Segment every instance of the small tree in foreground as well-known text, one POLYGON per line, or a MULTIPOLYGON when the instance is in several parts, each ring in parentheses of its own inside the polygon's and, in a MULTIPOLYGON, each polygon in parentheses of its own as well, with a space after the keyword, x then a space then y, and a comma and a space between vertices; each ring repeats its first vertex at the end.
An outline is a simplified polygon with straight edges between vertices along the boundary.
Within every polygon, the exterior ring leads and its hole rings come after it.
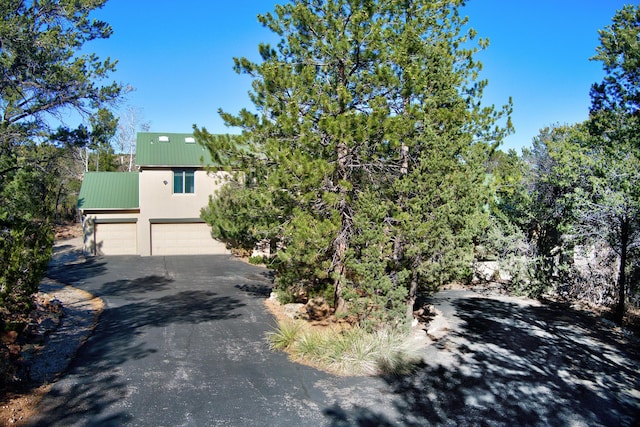
MULTIPOLYGON (((480 105, 486 81, 477 80, 480 65, 473 55, 488 44, 485 39, 473 44, 476 34, 458 12, 464 1, 299 0, 275 7, 275 12, 260 16, 260 21, 282 39, 276 48, 261 44, 262 63, 257 64, 243 58, 235 60, 236 70, 254 78, 251 97, 258 113, 221 114, 228 125, 243 128, 236 151, 227 139, 196 129, 196 136, 216 155, 243 171, 237 182, 261 196, 253 198, 278 221, 266 221, 266 233, 279 236, 281 247, 274 264, 279 291, 299 289, 306 293, 332 294, 337 314, 353 314, 362 324, 402 323, 412 311, 418 289, 435 287, 447 281, 468 276, 473 252, 473 243, 486 218, 485 206, 488 196, 484 168, 487 157, 511 126, 499 127, 495 122, 509 114, 509 106, 500 111, 480 105)), ((226 223, 234 214, 208 217, 217 236, 224 236, 226 223)))

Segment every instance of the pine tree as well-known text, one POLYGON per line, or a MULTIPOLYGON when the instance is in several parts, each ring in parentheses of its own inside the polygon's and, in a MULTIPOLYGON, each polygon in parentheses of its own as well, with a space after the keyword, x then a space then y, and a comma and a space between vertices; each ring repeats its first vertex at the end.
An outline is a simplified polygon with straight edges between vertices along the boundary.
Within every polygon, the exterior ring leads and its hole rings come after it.
POLYGON ((499 111, 479 103, 487 81, 477 80, 480 64, 472 58, 476 52, 487 45, 486 39, 474 44, 475 33, 458 13, 463 1, 300 0, 277 6, 274 12, 259 17, 260 21, 282 38, 276 48, 261 44, 262 63, 257 64, 243 58, 235 60, 236 70, 254 77, 252 99, 258 114, 243 111, 236 115, 221 113, 228 125, 244 129, 237 150, 224 139, 196 130, 197 137, 214 152, 228 153, 244 173, 239 180, 262 194, 273 195, 267 205, 278 206, 281 246, 276 264, 277 286, 333 295, 336 312, 355 314, 362 322, 401 321, 412 308, 419 285, 435 286, 467 274, 474 240, 487 213, 482 210, 487 200, 484 168, 485 160, 511 126, 500 127, 495 124, 510 113, 509 104, 499 111))

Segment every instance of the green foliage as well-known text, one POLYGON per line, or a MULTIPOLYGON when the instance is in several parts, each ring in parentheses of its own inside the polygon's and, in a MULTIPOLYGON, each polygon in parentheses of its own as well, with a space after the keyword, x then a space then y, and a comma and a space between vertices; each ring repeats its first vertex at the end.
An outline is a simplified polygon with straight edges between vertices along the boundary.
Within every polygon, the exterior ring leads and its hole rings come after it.
POLYGON ((0 156, 0 168, 4 168, 0 178, 0 312, 2 316, 1 322, 12 322, 18 324, 25 319, 20 318, 30 311, 33 296, 46 269, 52 251, 53 231, 51 226, 62 203, 62 196, 68 190, 67 184, 63 179, 64 161, 68 150, 45 143, 37 144, 26 143, 15 147, 11 152, 0 156))
POLYGON ((558 285, 567 279, 562 273, 567 270, 566 261, 570 258, 565 255, 572 252, 574 243, 563 238, 570 232, 575 221, 574 193, 577 188, 585 187, 588 174, 584 167, 591 161, 582 148, 589 137, 584 125, 578 124, 573 126, 558 126, 542 130, 540 136, 534 139, 533 151, 525 153, 525 159, 529 162, 531 170, 529 176, 531 192, 531 202, 530 212, 532 219, 527 228, 527 237, 535 243, 535 270, 531 280, 536 286, 536 295, 542 291, 558 285))
POLYGON ((576 192, 576 204, 578 208, 578 229, 590 238, 595 227, 600 229, 599 236, 619 258, 619 271, 617 279, 618 299, 615 312, 617 322, 622 323, 629 284, 629 267, 638 256, 637 246, 640 241, 640 31, 640 6, 628 5, 619 10, 613 18, 612 24, 600 32, 600 44, 594 59, 603 62, 605 77, 602 83, 593 85, 591 93, 592 103, 589 125, 591 138, 586 148, 592 160, 588 185, 576 192))
POLYGON ((261 256, 250 256, 248 259, 249 264, 258 265, 264 264, 268 262, 268 257, 260 255, 261 256))
POLYGON ((303 327, 300 322, 289 321, 291 322, 279 322, 277 328, 273 331, 267 333, 267 339, 271 348, 271 349, 286 350, 292 347, 301 334, 303 327))
POLYGON ((262 195, 250 190, 237 183, 229 182, 218 190, 215 197, 211 198, 207 207, 202 210, 201 216, 212 228, 212 235, 217 239, 224 242, 231 247, 241 249, 249 253, 259 241, 270 236, 268 228, 267 211, 268 196, 262 195))
POLYGON ((86 41, 110 37, 112 29, 102 21, 91 19, 89 15, 91 11, 102 6, 106 0, 58 0, 43 2, 27 2, 20 0, 0 0, 0 38, 2 42, 0 49, 0 93, 3 101, 0 108, 0 146, 5 147, 21 139, 44 134, 49 128, 44 116, 57 113, 64 108, 70 107, 86 112, 92 111, 95 107, 114 100, 119 96, 121 87, 115 83, 105 86, 95 85, 95 81, 103 81, 115 67, 115 63, 109 60, 102 61, 94 54, 79 54, 86 41))
POLYGON ((626 6, 614 15, 613 24, 600 31, 600 45, 593 59, 603 63, 606 78, 591 87, 592 102, 589 120, 582 124, 543 129, 530 150, 523 153, 524 168, 511 156, 494 157, 492 175, 496 188, 492 209, 493 223, 488 232, 496 236, 484 251, 495 252, 507 264, 514 276, 513 290, 537 297, 550 287, 571 288, 586 277, 595 278, 587 287, 596 287, 602 275, 606 272, 612 285, 618 289, 616 316, 622 322, 626 294, 637 285, 632 282, 631 265, 637 262, 640 237, 640 75, 640 37, 640 6, 626 6), (586 265, 574 267, 574 254, 590 253, 589 248, 598 248, 599 253, 586 260, 598 264, 596 274, 585 272, 586 265), (507 192, 504 188, 505 184, 511 186, 507 192))
POLYGON ((531 192, 531 212, 535 221, 530 224, 527 231, 530 237, 536 236, 537 252, 545 256, 549 256, 552 250, 560 244, 561 235, 567 230, 567 225, 571 223, 573 214, 571 194, 576 187, 580 185, 584 178, 581 174, 580 164, 588 160, 584 156, 580 147, 588 136, 581 125, 573 126, 559 126, 543 129, 538 137, 534 139, 533 149, 524 153, 525 160, 530 166, 529 180, 531 192))
POLYGON ((290 296, 298 291, 325 293, 332 286, 337 314, 352 314, 369 327, 406 321, 419 289, 430 290, 445 282, 469 276, 475 238, 485 227, 489 194, 484 168, 489 154, 510 129, 510 104, 498 109, 482 105, 481 100, 486 81, 476 79, 481 67, 473 55, 488 44, 483 39, 474 44, 475 34, 458 12, 464 1, 386 1, 330 0, 314 2, 296 1, 276 7, 275 12, 258 17, 264 25, 282 38, 277 47, 260 45, 261 63, 235 58, 235 69, 254 78, 252 97, 257 115, 244 110, 236 115, 221 112, 226 124, 243 128, 243 135, 233 139, 210 136, 205 129, 196 130, 196 136, 209 148, 215 158, 231 170, 240 170, 236 182, 242 188, 239 195, 220 193, 225 200, 211 202, 219 219, 209 216, 218 236, 229 232, 229 241, 250 245, 263 227, 254 212, 268 217, 269 233, 259 234, 277 240, 280 248, 273 265, 279 290, 290 296), (248 199, 260 201, 250 215, 222 211, 248 193, 255 193, 248 199), (233 219, 241 220, 234 230, 233 219))
POLYGON ((532 186, 529 179, 531 170, 530 165, 513 150, 509 150, 507 153, 497 150, 492 153, 487 166, 488 175, 487 179, 493 191, 493 197, 490 203, 490 214, 502 222, 513 224, 523 230, 529 229, 532 219, 531 215, 532 195, 529 190, 532 186))
POLYGON ((610 119, 611 115, 619 112, 627 115, 626 119, 636 118, 640 107, 640 44, 638 40, 640 17, 640 6, 626 5, 616 13, 612 20, 612 24, 599 31, 601 45, 596 48, 597 54, 590 59, 602 62, 605 75, 603 81, 592 86, 591 95, 592 101, 591 112, 604 115, 600 119, 605 119, 604 128, 599 128, 600 123, 597 117, 591 116, 592 125, 599 129, 598 133, 606 132, 607 125, 606 120, 610 119))
POLYGON ((383 200, 372 192, 367 192, 358 199, 353 220, 356 231, 353 236, 346 260, 349 271, 350 286, 345 290, 344 296, 351 304, 350 310, 360 321, 363 326, 375 327, 380 324, 393 324, 403 319, 406 308, 406 301, 408 289, 404 282, 411 276, 405 271, 400 271, 393 276, 388 273, 395 267, 394 258, 393 231, 386 220, 389 216, 394 204, 383 200))
POLYGON ((511 275, 511 290, 515 293, 537 298, 551 288, 560 286, 568 279, 567 275, 574 243, 565 239, 574 223, 574 190, 585 183, 582 165, 590 162, 581 147, 588 138, 585 125, 578 124, 571 126, 556 126, 543 129, 533 141, 533 147, 524 151, 521 159, 514 153, 495 153, 489 164, 494 197, 490 206, 491 218, 485 237, 479 240, 483 256, 492 256, 500 261, 500 268, 511 275))
POLYGON ((117 171, 118 165, 114 150, 111 141, 115 135, 118 124, 118 119, 108 110, 101 108, 97 112, 90 120, 92 129, 89 135, 88 148, 93 149, 92 158, 88 159, 88 167, 95 167, 94 171, 117 171))
POLYGON ((84 53, 86 41, 110 37, 111 29, 106 23, 91 18, 90 13, 104 4, 106 0, 62 0, 40 1, 0 0, 0 137, 0 310, 3 322, 26 315, 31 306, 31 299, 44 272, 51 253, 53 235, 52 224, 56 214, 71 204, 69 190, 77 181, 73 156, 88 139, 88 130, 82 126, 77 129, 53 128, 64 109, 76 110, 91 118, 96 140, 107 140, 114 125, 114 117, 103 108, 118 98, 122 89, 118 83, 100 85, 116 67, 109 59, 102 61, 95 54, 84 53))
POLYGON ((295 210, 288 224, 285 224, 283 232, 283 243, 287 249, 277 253, 277 270, 279 274, 277 283, 279 288, 300 287, 308 291, 314 289, 322 288, 324 284, 330 282, 331 257, 330 246, 331 239, 335 235, 338 221, 336 215, 327 219, 315 217, 309 212, 295 210))
POLYGON ((20 323, 23 319, 18 315, 31 311, 33 304, 33 295, 37 290, 41 279, 45 271, 52 252, 53 230, 49 224, 36 221, 24 221, 7 223, 3 220, 0 224, 0 268, 2 272, 0 278, 0 330, 7 327, 13 322, 20 323))
POLYGON ((537 294, 538 286, 531 286, 536 280, 535 269, 535 246, 531 235, 527 233, 535 221, 533 217, 531 183, 526 180, 530 175, 530 166, 514 151, 504 152, 496 149, 489 159, 487 166, 487 182, 494 194, 489 203, 489 216, 486 230, 476 241, 476 258, 479 262, 490 261, 498 261, 499 271, 493 279, 500 279, 500 273, 507 273, 511 290, 515 293, 526 294, 533 297, 537 294), (528 292, 529 289, 536 292, 528 292))

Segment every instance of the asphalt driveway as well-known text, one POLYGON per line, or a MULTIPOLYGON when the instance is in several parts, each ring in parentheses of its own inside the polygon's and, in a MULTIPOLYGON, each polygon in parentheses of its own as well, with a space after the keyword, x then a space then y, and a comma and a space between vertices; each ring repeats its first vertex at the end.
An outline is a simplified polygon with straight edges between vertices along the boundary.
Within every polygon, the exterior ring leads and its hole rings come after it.
POLYGON ((632 425, 640 420, 640 382, 637 346, 593 319, 539 306, 522 306, 510 300, 498 300, 460 291, 441 292, 433 301, 451 321, 452 332, 425 351, 426 364, 414 374, 403 378, 339 378, 289 361, 284 354, 269 351, 263 336, 276 324, 262 303, 272 287, 267 271, 224 256, 190 256, 186 257, 124 257, 92 258, 85 262, 51 269, 50 276, 104 298, 105 309, 93 334, 82 348, 66 374, 55 384, 29 425, 88 426, 199 426, 232 425, 271 426, 466 425, 632 425))

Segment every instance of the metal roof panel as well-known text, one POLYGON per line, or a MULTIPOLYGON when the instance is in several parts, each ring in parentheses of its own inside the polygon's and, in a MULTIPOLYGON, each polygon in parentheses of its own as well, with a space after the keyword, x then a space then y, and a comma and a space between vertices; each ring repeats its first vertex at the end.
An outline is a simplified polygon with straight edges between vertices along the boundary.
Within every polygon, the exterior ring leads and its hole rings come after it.
POLYGON ((205 148, 195 141, 193 134, 175 133, 141 132, 137 134, 136 149, 136 163, 140 166, 158 166, 175 167, 179 166, 183 167, 212 166, 213 162, 208 149, 205 148))
POLYGON ((86 172, 83 179, 77 205, 79 209, 135 209, 139 208, 139 174, 136 172, 86 172))

